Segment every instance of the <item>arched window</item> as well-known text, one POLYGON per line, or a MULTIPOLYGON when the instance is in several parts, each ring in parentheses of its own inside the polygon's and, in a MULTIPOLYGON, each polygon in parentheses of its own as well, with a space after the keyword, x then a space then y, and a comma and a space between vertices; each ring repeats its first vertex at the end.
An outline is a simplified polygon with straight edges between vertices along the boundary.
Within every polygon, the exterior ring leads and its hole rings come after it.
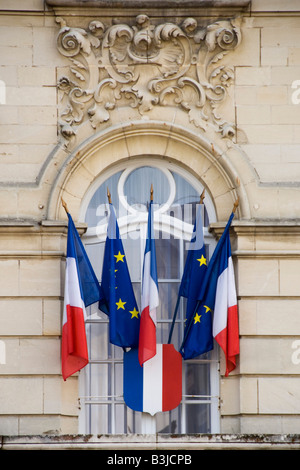
MULTIPOLYGON (((93 183, 82 205, 81 219, 89 225, 83 239, 89 256, 99 280, 101 279, 104 248, 108 217, 107 187, 111 194, 112 202, 115 207, 127 261, 138 304, 140 306, 141 279, 151 182, 154 189, 154 222, 160 303, 157 319, 157 343, 167 343, 168 339, 187 251, 186 249, 191 238, 196 210, 203 187, 197 179, 181 168, 161 159, 149 157, 119 165, 93 183)), ((133 412, 123 401, 123 350, 110 344, 108 338, 108 318, 94 306, 89 308, 86 324, 90 362, 80 373, 80 432, 89 434, 108 433, 219 433, 219 376, 218 351, 216 345, 214 350, 195 359, 183 361, 183 378, 182 403, 171 412, 159 413, 153 417, 145 413, 133 412)), ((216 245, 208 230, 209 223, 215 221, 214 205, 206 192, 203 218, 204 224, 204 237, 208 259, 216 245)), ((172 342, 178 351, 181 345, 184 327, 184 298, 178 312, 172 338, 172 342)))

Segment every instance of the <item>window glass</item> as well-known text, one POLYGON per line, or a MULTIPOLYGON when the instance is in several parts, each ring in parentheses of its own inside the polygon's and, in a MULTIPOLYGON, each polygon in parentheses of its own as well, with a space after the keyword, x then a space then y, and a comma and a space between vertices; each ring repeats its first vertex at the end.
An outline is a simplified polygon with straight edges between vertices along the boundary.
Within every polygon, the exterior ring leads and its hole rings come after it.
POLYGON ((107 198, 107 188, 109 188, 116 211, 119 212, 119 201, 117 187, 121 172, 118 172, 112 176, 105 181, 105 184, 100 185, 100 186, 95 192, 89 203, 86 213, 85 220, 89 227, 94 227, 98 224, 107 222, 108 211, 107 198))
POLYGON ((168 179, 164 173, 156 168, 152 167, 141 167, 132 171, 125 180, 124 189, 124 194, 127 199, 129 205, 140 210, 147 210, 151 185, 153 185, 153 191, 155 195, 155 204, 160 206, 167 202, 170 192, 170 185, 168 179))

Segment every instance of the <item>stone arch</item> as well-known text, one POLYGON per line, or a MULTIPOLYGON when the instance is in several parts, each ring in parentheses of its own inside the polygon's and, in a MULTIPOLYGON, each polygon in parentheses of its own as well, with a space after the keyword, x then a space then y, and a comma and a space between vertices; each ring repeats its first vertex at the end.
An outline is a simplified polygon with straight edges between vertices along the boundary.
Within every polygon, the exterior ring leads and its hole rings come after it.
POLYGON ((78 221, 81 203, 88 189, 95 179, 103 172, 123 161, 140 158, 144 155, 167 159, 186 169, 199 179, 209 193, 215 205, 215 210, 218 222, 227 220, 234 202, 238 196, 240 203, 237 213, 237 218, 249 218, 249 206, 246 188, 244 182, 245 176, 248 181, 251 177, 249 168, 245 162, 242 178, 233 163, 238 152, 239 164, 242 160, 240 152, 233 147, 226 151, 211 141, 200 133, 196 133, 184 127, 170 123, 157 121, 132 121, 124 124, 113 126, 86 139, 69 154, 60 169, 53 184, 48 205, 48 219, 57 220, 66 218, 61 203, 61 197, 66 201, 74 219, 78 221))

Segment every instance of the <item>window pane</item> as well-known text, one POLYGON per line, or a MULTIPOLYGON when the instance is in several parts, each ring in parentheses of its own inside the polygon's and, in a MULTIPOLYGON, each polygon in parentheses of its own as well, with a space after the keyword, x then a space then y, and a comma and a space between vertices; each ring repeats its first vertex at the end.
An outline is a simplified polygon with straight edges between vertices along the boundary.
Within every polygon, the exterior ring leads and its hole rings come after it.
POLYGON ((210 418, 210 404, 186 404, 186 433, 211 433, 210 418))
POLYGON ((176 184, 176 195, 175 202, 181 204, 179 205, 195 202, 199 202, 199 192, 185 179, 180 175, 175 172, 172 172, 172 174, 176 184))
POLYGON ((210 394, 210 364, 208 363, 201 364, 193 363, 186 363, 186 394, 192 396, 196 395, 207 396, 210 394))
POLYGON ((111 425, 109 417, 111 405, 107 404, 90 404, 92 405, 87 405, 89 421, 89 433, 92 434, 106 433, 110 433, 111 425))
POLYGON ((87 336, 89 353, 89 357, 91 361, 102 359, 107 359, 109 356, 108 330, 108 323, 101 322, 97 323, 87 324, 87 336))
POLYGON ((102 401, 107 399, 106 398, 110 393, 110 386, 109 365, 107 364, 90 364, 87 366, 90 379, 90 389, 89 391, 90 397, 93 397, 93 399, 97 399, 102 398, 102 401))
POLYGON ((158 279, 180 279, 180 240, 169 237, 168 239, 159 238, 157 232, 155 232, 156 239, 155 240, 156 253, 157 265, 157 271, 158 279))
MULTIPOLYGON (((115 366, 115 392, 116 400, 118 400, 122 399, 123 395, 123 363, 117 363, 115 366)), ((122 357, 123 359, 123 355, 122 353, 122 357)))
MULTIPOLYGON (((176 185, 176 197, 174 201, 174 206, 179 205, 181 206, 181 211, 183 215, 183 220, 187 223, 193 224, 195 218, 197 207, 200 201, 200 192, 195 189, 191 184, 180 175, 174 172, 172 174, 174 178, 176 185)), ((207 211, 204 204, 203 224, 206 228, 209 224, 209 221, 207 211)))
POLYGON ((89 227, 94 227, 98 224, 107 222, 108 209, 107 188, 109 188, 114 206, 117 214, 118 214, 119 210, 119 197, 117 192, 117 188, 119 179, 122 172, 118 172, 106 180, 96 191, 90 201, 87 210, 85 220, 89 227))
POLYGON ((156 417, 156 424, 157 432, 160 433, 164 433, 171 434, 180 433, 181 427, 180 421, 181 413, 181 405, 179 405, 176 409, 172 410, 169 412, 162 413, 158 413, 156 417))
POLYGON ((175 282, 170 283, 164 282, 159 282, 158 286, 159 290, 159 306, 157 310, 157 320, 170 319, 170 321, 173 317, 174 312, 178 294, 179 283, 175 282))
POLYGON ((126 406, 123 404, 117 404, 115 407, 117 418, 114 432, 118 434, 126 433, 127 431, 127 427, 126 423, 127 419, 126 406))
POLYGON ((127 407, 127 412, 126 431, 128 433, 141 433, 141 429, 142 427, 141 425, 142 413, 138 412, 136 412, 127 407))
MULTIPOLYGON (((171 327, 171 322, 167 322, 169 323, 159 323, 159 327, 157 329, 157 343, 161 344, 165 344, 168 343, 169 336, 171 327)), ((181 344, 181 335, 179 332, 180 328, 179 327, 179 323, 176 323, 173 330, 172 335, 171 342, 174 346, 178 351, 181 344)))
POLYGON ((160 205, 165 203, 169 197, 170 189, 168 180, 165 174, 157 168, 151 167, 140 167, 130 173, 124 184, 124 193, 127 198, 127 202, 132 206, 139 208, 141 210, 142 206, 146 211, 149 203, 151 184, 153 184, 154 198, 154 203, 160 205))
POLYGON ((141 265, 142 261, 141 259, 140 236, 140 231, 135 231, 127 234, 127 236, 123 236, 121 235, 123 246, 125 253, 128 267, 130 275, 131 281, 134 282, 140 281, 141 277, 141 265))
POLYGON ((100 243, 100 239, 98 244, 85 245, 86 252, 88 256, 96 275, 98 280, 101 280, 102 270, 102 266, 104 251, 104 243, 100 243))

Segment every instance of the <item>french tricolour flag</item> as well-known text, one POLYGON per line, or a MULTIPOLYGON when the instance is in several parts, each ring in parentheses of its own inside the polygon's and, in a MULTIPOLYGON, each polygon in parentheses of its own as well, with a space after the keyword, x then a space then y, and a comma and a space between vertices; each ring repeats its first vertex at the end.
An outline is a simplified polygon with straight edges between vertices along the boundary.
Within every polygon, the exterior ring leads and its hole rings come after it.
POLYGON ((84 248, 71 216, 68 214, 69 221, 68 226, 67 253, 66 261, 64 303, 62 327, 61 359, 62 363, 62 373, 64 380, 84 367, 88 362, 88 352, 85 328, 86 307, 96 302, 102 303, 104 298, 103 293, 84 248))
POLYGON ((65 292, 62 331, 62 373, 64 380, 85 366, 88 362, 88 354, 85 329, 85 308, 80 293, 79 282, 75 258, 68 256, 66 263, 65 292))
POLYGON ((142 284, 141 309, 138 356, 140 365, 152 358, 156 353, 156 310, 159 304, 156 258, 153 224, 153 202, 151 201, 150 203, 148 219, 148 230, 144 258, 142 284))
POLYGON ((132 349, 128 352, 124 353, 124 399, 127 406, 136 411, 146 412, 152 415, 158 412, 170 411, 178 406, 182 397, 182 358, 179 352, 177 352, 172 344, 157 344, 156 351, 156 355, 147 361, 141 366, 138 359, 138 349, 132 349))
POLYGON ((214 251, 206 272, 198 297, 199 301, 202 301, 213 310, 213 336, 224 352, 226 361, 226 368, 225 375, 227 376, 236 366, 236 357, 239 353, 239 339, 238 316, 237 300, 234 275, 229 232, 230 226, 234 216, 233 212, 229 219, 222 235, 214 251))
POLYGON ((213 324, 213 336, 224 352, 226 363, 225 377, 236 367, 236 357, 239 353, 239 337, 238 316, 237 299, 233 266, 229 234, 229 229, 224 236, 226 236, 220 258, 216 290, 213 324))

